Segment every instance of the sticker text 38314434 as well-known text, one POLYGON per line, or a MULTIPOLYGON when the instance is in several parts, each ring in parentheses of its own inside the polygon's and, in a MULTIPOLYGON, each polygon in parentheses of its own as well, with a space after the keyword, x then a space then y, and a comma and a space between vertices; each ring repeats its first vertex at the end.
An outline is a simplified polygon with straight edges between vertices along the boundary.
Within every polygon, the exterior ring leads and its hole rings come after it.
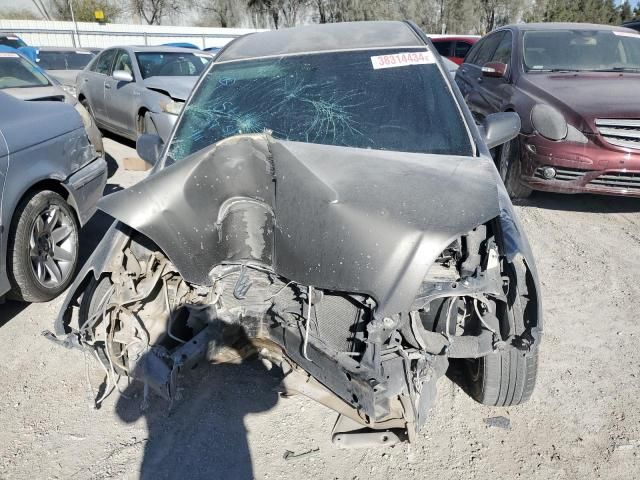
POLYGON ((392 54, 376 56, 372 56, 371 59, 372 65, 374 69, 378 69, 398 67, 413 65, 427 64, 431 64, 435 63, 434 55, 428 51, 416 51, 412 52, 404 52, 392 54))

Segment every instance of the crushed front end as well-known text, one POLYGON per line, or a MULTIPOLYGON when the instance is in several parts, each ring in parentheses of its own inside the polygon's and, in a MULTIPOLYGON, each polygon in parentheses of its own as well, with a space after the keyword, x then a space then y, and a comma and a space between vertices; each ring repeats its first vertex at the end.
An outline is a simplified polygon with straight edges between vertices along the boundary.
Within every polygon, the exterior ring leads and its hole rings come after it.
POLYGON ((491 392, 479 385, 478 371, 490 368, 487 357, 513 356, 529 370, 536 357, 541 326, 535 276, 527 246, 499 192, 491 189, 493 169, 479 170, 462 158, 442 167, 427 156, 278 142, 262 136, 242 136, 225 142, 106 200, 102 207, 118 219, 74 285, 56 325, 56 335, 71 344, 96 350, 112 384, 120 373, 145 382, 147 393, 152 391, 169 400, 175 400, 179 373, 202 360, 231 361, 257 355, 283 369, 283 393, 301 393, 340 413, 333 435, 334 442, 345 447, 390 444, 413 438, 425 422, 436 393, 436 382, 456 362, 465 389, 479 402, 508 405, 526 400, 534 387, 530 380, 506 391, 491 392), (470 174, 483 185, 466 191, 473 204, 425 211, 425 200, 438 191, 439 179, 454 169, 464 182, 470 174), (395 200, 374 198, 348 170, 365 172, 364 165, 371 167, 368 174, 382 188, 396 188, 395 200), (132 196, 146 206, 134 212, 124 206, 132 196), (413 170, 402 192, 395 177, 413 170), (399 162, 385 172, 390 157, 399 162), (221 177, 230 180, 211 190, 221 177), (427 192, 413 189, 420 184, 427 192))

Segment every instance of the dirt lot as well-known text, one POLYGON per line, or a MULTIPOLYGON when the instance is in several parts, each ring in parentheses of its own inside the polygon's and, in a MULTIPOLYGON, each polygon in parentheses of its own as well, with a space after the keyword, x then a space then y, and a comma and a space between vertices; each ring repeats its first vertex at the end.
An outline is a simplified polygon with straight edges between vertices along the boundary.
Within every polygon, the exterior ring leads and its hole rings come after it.
MULTIPOLYGON (((61 301, 29 306, 10 303, 0 305, 0 478, 73 479, 115 478, 290 479, 310 478, 339 479, 436 478, 440 479, 549 478, 571 479, 598 478, 633 479, 640 477, 640 327, 637 319, 640 277, 640 200, 539 194, 518 207, 536 256, 542 285, 546 327, 537 389, 530 403, 516 408, 487 408, 474 403, 447 379, 441 380, 439 396, 428 425, 414 445, 372 450, 338 450, 331 445, 330 433, 336 415, 303 397, 279 399, 274 389, 279 380, 258 363, 239 366, 204 366, 183 378, 184 397, 168 416, 166 403, 158 401, 143 415, 140 410, 140 391, 135 385, 125 389, 125 395, 112 395, 100 410, 93 410, 82 353, 61 348, 41 337, 41 331, 50 328, 61 301), (285 450, 301 453, 316 448, 320 451, 295 459, 284 460, 285 450)), ((86 258, 110 221, 103 215, 98 215, 84 231, 86 258)), ((118 171, 110 180, 109 191, 139 180, 143 174, 118 171)), ((117 161, 133 153, 129 148, 108 139, 107 149, 117 161)), ((103 378, 97 362, 89 362, 88 375, 95 390, 103 378)))

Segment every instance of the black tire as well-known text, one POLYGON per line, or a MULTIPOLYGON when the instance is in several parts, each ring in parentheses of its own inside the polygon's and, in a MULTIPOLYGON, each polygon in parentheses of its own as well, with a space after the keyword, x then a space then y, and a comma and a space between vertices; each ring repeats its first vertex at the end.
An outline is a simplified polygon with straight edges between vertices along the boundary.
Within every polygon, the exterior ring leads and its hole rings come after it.
POLYGON ((524 185, 521 180, 522 174, 521 166, 520 143, 518 137, 502 145, 499 150, 496 161, 496 165, 508 193, 511 198, 525 198, 531 195, 532 189, 524 185))
POLYGON ((139 117, 138 126, 139 131, 139 135, 146 134, 158 134, 157 129, 153 121, 149 112, 145 112, 145 114, 139 117))
MULTIPOLYGON (((92 278, 84 293, 80 304, 79 315, 79 327, 83 327, 85 323, 96 315, 100 316, 100 310, 103 306, 102 302, 109 300, 104 297, 112 285, 110 277, 104 276, 97 280, 92 278)), ((96 352, 100 357, 104 365, 108 364, 109 360, 106 354, 106 346, 103 344, 95 344, 96 352)), ((113 366, 117 374, 122 375, 127 375, 127 371, 120 367, 118 363, 114 362, 113 366)), ((121 354, 122 350, 120 344, 116 343, 116 348, 112 353, 117 356, 121 354)))
POLYGON ((82 327, 86 321, 98 312, 98 308, 102 300, 112 284, 109 277, 105 276, 98 280, 92 279, 84 293, 80 304, 79 317, 79 326, 82 327))
MULTIPOLYGON (((466 367, 463 371, 464 383, 467 391, 472 398, 482 404, 494 406, 506 406, 517 405, 525 402, 530 398, 535 386, 538 367, 538 345, 534 344, 530 351, 520 350, 510 345, 506 350, 495 352, 479 359, 466 361, 466 367)), ((515 321, 515 335, 520 335, 526 330, 525 319, 525 310, 529 302, 536 301, 529 296, 526 274, 524 264, 516 264, 517 286, 511 310, 515 321)))
POLYGON ((27 302, 43 302, 51 300, 65 290, 72 280, 76 269, 79 250, 78 231, 79 227, 74 213, 63 197, 54 191, 45 190, 33 192, 25 197, 16 208, 9 232, 7 258, 8 274, 12 289, 10 297, 27 302))

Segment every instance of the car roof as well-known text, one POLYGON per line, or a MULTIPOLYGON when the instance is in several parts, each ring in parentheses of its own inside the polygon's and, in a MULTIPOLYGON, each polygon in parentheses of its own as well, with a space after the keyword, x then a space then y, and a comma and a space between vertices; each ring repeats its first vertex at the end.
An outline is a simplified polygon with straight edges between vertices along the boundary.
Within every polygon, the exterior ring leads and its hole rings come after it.
POLYGON ((441 41, 462 40, 467 40, 475 42, 482 37, 479 35, 456 35, 436 34, 428 35, 432 42, 435 41, 441 41))
POLYGON ((253 58, 334 51, 362 50, 392 48, 408 48, 425 47, 425 43, 409 23, 397 21, 367 21, 365 22, 349 22, 325 24, 317 24, 249 34, 238 38, 229 43, 219 54, 216 61, 221 62, 253 58))
POLYGON ((499 29, 507 28, 518 31, 542 31, 565 30, 595 30, 612 31, 635 32, 632 30, 624 27, 607 25, 584 23, 554 22, 550 22, 546 23, 529 23, 508 25, 499 29))
POLYGON ((135 52, 158 52, 162 53, 167 52, 175 52, 190 53, 192 54, 201 52, 198 50, 176 47, 160 46, 140 46, 122 45, 120 46, 115 46, 103 49, 105 50, 118 49, 123 49, 135 52))
POLYGON ((91 53, 90 50, 84 49, 85 48, 65 47, 37 47, 39 51, 46 51, 44 52, 51 51, 78 51, 91 53))

